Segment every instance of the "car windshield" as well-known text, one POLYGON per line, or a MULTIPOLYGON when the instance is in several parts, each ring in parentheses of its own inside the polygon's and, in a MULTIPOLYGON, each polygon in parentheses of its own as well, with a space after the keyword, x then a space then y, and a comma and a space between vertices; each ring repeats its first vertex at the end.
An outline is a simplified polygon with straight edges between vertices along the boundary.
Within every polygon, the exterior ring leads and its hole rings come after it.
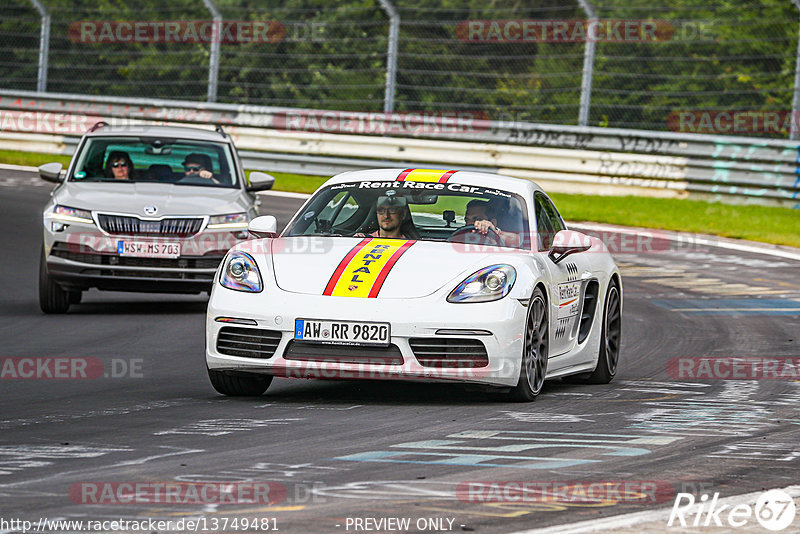
POLYGON ((77 182, 99 182, 120 183, 143 182, 215 187, 237 187, 237 175, 230 144, 172 138, 119 136, 121 137, 94 137, 88 139, 81 152, 69 180, 77 182))
POLYGON ((295 217, 284 232, 283 236, 305 236, 316 235, 356 237, 380 236, 384 225, 378 219, 389 218, 390 213, 402 219, 399 228, 403 238, 431 241, 445 241, 530 249, 526 204, 520 195, 496 189, 452 183, 445 184, 433 183, 366 180, 354 183, 338 184, 321 189, 295 217), (481 220, 488 220, 499 232, 489 232, 485 235, 475 231, 474 224, 481 220))

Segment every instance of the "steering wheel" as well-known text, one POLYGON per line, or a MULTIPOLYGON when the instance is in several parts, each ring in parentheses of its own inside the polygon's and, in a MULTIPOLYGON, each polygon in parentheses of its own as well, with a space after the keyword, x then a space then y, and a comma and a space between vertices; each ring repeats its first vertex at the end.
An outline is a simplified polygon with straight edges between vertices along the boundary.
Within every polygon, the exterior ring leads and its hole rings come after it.
POLYGON ((457 242, 473 244, 486 244, 490 245, 503 246, 504 242, 498 232, 491 228, 488 228, 487 234, 482 234, 476 231, 474 225, 466 225, 453 232, 447 239, 448 242, 457 242), (476 236, 472 238, 466 238, 467 235, 476 236))

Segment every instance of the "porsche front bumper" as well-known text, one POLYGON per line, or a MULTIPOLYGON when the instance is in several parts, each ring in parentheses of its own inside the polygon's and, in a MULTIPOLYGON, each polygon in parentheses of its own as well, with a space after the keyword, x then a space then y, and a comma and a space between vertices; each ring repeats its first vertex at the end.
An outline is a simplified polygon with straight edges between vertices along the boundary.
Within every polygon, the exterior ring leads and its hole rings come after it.
POLYGON ((206 321, 206 357, 209 369, 303 378, 444 381, 512 386, 517 384, 524 341, 523 330, 527 309, 520 301, 507 297, 495 302, 460 304, 446 302, 447 291, 414 299, 364 298, 341 297, 290 293, 272 286, 259 293, 248 293, 230 290, 216 284, 209 303, 206 321), (297 318, 312 318, 344 321, 389 322, 391 330, 391 347, 355 347, 347 345, 316 344, 294 341, 294 325, 297 318), (466 351, 472 354, 470 358, 459 357, 466 351))

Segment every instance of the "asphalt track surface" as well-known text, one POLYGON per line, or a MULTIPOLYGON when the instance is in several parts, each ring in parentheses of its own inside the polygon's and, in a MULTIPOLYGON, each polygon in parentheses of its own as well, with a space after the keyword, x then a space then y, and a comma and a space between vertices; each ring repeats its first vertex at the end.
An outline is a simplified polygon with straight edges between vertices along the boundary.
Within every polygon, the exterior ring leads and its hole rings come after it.
MULTIPOLYGON (((205 519, 198 532, 258 532, 242 520, 267 519, 282 532, 392 532, 398 525, 380 520, 410 520, 408 531, 503 533, 563 525, 672 506, 678 492, 729 497, 800 483, 800 378, 784 365, 782 379, 741 380, 673 376, 667 370, 674 358, 719 357, 763 358, 787 363, 800 356, 800 261, 697 245, 662 242, 648 251, 609 233, 622 269, 625 299, 621 364, 616 379, 609 385, 575 385, 552 380, 533 404, 506 403, 496 396, 452 385, 277 379, 261 398, 235 399, 217 395, 208 383, 204 363, 204 297, 91 292, 65 316, 45 316, 37 306, 37 269, 41 238, 41 210, 51 189, 27 173, 4 171, 0 174, 0 358, 95 358, 103 362, 104 375, 90 380, 0 378, 0 520, 205 519), (141 497, 131 505, 99 492, 120 483, 177 483, 269 483, 271 503, 218 503, 141 497), (509 482, 527 482, 530 487, 561 488, 560 497, 515 492, 509 482), (589 482, 605 483, 607 490, 580 498, 589 482), (477 486, 476 481, 494 481, 496 486, 477 486)), ((299 203, 299 199, 265 196, 262 212, 276 214, 283 225, 299 203)), ((0 533, 22 531, 1 522, 0 533)), ((799 516, 786 532, 800 528, 799 516)))

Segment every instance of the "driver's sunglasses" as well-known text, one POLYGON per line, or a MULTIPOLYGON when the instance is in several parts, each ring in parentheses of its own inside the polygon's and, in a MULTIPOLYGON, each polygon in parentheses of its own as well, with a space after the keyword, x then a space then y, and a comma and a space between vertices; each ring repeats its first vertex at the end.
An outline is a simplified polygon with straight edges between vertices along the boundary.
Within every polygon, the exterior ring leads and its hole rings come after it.
POLYGON ((204 168, 200 166, 185 166, 184 169, 188 172, 198 172, 202 170, 204 168))
POLYGON ((113 169, 114 168, 125 167, 128 167, 128 164, 125 162, 116 162, 112 164, 113 169))
POLYGON ((393 215, 398 215, 402 212, 402 208, 387 208, 383 207, 385 208, 377 208, 377 214, 380 215, 390 214, 393 215))

